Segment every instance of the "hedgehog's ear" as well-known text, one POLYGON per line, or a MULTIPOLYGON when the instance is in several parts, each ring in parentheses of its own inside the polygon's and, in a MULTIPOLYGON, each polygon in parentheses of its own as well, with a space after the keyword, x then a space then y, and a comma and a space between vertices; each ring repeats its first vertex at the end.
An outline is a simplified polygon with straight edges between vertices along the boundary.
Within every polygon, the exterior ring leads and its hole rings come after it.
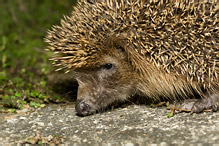
POLYGON ((125 34, 110 34, 108 38, 107 38, 105 43, 108 48, 111 48, 118 49, 123 52, 124 55, 127 56, 127 61, 130 62, 130 63, 134 70, 141 72, 145 72, 146 71, 145 66, 147 63, 145 60, 144 56, 143 56, 135 50, 137 49, 132 47, 134 46, 129 45, 131 44, 128 39, 128 34, 124 33, 125 34))
POLYGON ((128 46, 127 46, 124 48, 126 53, 127 53, 128 59, 128 60, 135 71, 139 72, 140 73, 146 73, 148 68, 144 68, 148 66, 149 68, 150 64, 149 66, 148 62, 146 62, 145 58, 133 48, 128 46))
POLYGON ((137 53, 136 48, 135 48, 131 45, 129 44, 133 44, 126 38, 128 38, 127 34, 119 34, 121 35, 117 35, 113 37, 114 42, 117 47, 117 49, 121 49, 121 51, 125 53, 127 56, 128 61, 129 61, 133 68, 135 70, 139 72, 146 72, 148 68, 145 68, 145 66, 150 66, 146 60, 143 55, 140 55, 142 54, 138 52, 137 53), (147 64, 149 65, 146 65, 147 64))
POLYGON ((109 37, 109 38, 106 43, 110 43, 111 45, 111 47, 118 49, 119 49, 123 52, 126 50, 124 48, 127 46, 128 42, 128 38, 127 40, 128 37, 124 34, 120 34, 114 35, 116 34, 111 34, 109 37))

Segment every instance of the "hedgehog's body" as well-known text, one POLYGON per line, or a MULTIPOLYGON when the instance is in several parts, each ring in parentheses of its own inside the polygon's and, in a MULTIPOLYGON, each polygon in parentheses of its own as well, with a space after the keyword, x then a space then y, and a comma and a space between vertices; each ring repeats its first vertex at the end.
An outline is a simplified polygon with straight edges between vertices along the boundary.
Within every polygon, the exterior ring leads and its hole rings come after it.
POLYGON ((78 96, 78 101, 80 101, 76 107, 79 114, 86 115, 106 106, 115 101, 120 100, 126 100, 127 98, 136 94, 150 98, 155 99, 165 98, 169 99, 186 98, 194 98, 194 96, 203 97, 189 107, 196 113, 210 107, 217 111, 219 104, 219 86, 218 82, 219 62, 219 41, 218 32, 219 28, 218 13, 219 2, 206 1, 198 2, 184 1, 178 2, 141 0, 129 0, 125 1, 117 0, 96 1, 94 2, 81 0, 71 16, 62 21, 62 26, 55 26, 47 37, 47 42, 51 45, 51 49, 62 55, 53 59, 56 65, 61 65, 65 68, 74 70, 78 76, 77 79, 79 83, 78 96))

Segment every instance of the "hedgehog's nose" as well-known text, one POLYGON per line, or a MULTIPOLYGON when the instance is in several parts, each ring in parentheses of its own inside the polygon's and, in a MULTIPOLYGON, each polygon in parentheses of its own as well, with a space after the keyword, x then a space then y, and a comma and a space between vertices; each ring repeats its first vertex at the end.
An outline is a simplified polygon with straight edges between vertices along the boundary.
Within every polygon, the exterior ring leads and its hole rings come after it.
POLYGON ((85 116, 88 115, 90 110, 90 106, 84 101, 86 100, 80 100, 82 99, 78 100, 77 99, 75 108, 77 113, 77 114, 81 116, 85 116))

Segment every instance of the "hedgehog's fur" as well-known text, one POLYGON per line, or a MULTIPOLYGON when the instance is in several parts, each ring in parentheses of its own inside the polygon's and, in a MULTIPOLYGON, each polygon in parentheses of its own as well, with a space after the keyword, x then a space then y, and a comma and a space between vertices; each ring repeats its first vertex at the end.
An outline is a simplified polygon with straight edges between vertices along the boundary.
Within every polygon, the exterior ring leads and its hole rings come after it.
POLYGON ((57 66, 62 66, 60 69, 66 68, 68 72, 71 69, 75 71, 86 70, 102 65, 100 61, 104 54, 109 54, 114 52, 119 49, 128 56, 128 61, 134 71, 139 74, 148 77, 147 83, 153 84, 151 88, 142 84, 137 88, 149 97, 158 98, 162 95, 174 98, 179 96, 190 96, 194 90, 201 96, 205 96, 204 90, 215 93, 219 97, 218 89, 219 55, 219 9, 219 3, 217 0, 213 1, 190 1, 184 0, 180 1, 162 0, 128 0, 124 1, 120 0, 99 0, 91 1, 81 0, 73 12, 71 16, 66 16, 61 22, 61 26, 55 26, 48 33, 46 40, 50 45, 51 50, 61 55, 52 59, 57 66), (156 88, 160 95, 155 95, 153 87, 159 84, 163 85, 156 88))

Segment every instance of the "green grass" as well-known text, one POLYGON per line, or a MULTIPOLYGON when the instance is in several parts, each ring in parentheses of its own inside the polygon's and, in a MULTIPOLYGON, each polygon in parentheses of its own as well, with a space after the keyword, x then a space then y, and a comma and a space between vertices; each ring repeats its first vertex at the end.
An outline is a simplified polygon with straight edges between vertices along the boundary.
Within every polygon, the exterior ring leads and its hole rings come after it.
POLYGON ((24 105, 27 104, 34 107, 39 107, 45 103, 48 103, 52 101, 61 101, 65 100, 53 91, 53 87, 48 85, 48 75, 55 71, 48 60, 49 60, 50 53, 43 50, 48 46, 43 40, 47 31, 52 25, 60 23, 60 19, 63 18, 63 14, 69 14, 73 10, 72 6, 77 2, 74 0, 34 0, 30 1, 20 0, 0 0, 0 16, 1 20, 0 27, 0 109, 6 108, 19 109, 24 105))

